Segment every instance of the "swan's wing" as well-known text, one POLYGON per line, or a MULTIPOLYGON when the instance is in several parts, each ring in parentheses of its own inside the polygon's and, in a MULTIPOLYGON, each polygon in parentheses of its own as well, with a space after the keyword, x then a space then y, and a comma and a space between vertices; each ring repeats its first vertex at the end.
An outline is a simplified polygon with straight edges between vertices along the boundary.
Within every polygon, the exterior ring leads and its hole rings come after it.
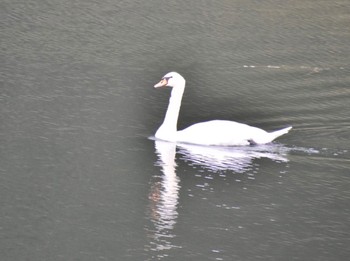
POLYGON ((231 121, 217 120, 212 120, 214 121, 209 121, 195 124, 183 130, 177 132, 177 141, 187 143, 207 145, 220 145, 224 146, 235 145, 249 145, 251 140, 258 135, 264 135, 268 134, 264 130, 244 124, 231 121))

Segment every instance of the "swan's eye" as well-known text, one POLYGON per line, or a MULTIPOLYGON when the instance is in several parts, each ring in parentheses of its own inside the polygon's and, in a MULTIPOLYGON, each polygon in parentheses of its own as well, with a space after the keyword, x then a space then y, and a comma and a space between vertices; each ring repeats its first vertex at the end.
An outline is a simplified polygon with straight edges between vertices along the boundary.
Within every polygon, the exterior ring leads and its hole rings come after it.
POLYGON ((172 76, 168 76, 170 77, 164 77, 162 78, 168 82, 170 78, 171 80, 172 76))

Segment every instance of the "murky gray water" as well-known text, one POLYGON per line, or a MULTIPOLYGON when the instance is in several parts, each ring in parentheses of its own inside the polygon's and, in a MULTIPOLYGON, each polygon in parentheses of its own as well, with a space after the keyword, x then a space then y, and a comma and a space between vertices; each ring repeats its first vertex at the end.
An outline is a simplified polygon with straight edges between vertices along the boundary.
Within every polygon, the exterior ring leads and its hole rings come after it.
POLYGON ((40 0, 12 1, 4 0, 1 9, 1 111, 0 240, 1 260, 328 260, 344 260, 349 256, 350 194, 350 63, 350 8, 347 0, 325 1, 196 1, 63 1, 49 2, 40 0), (154 90, 153 86, 164 73, 175 70, 179 72, 188 80, 178 127, 183 128, 195 122, 219 118, 244 122, 270 131, 292 124, 294 129, 274 143, 264 146, 240 148, 209 148, 169 144, 148 139, 162 122, 168 100, 169 90, 154 90))

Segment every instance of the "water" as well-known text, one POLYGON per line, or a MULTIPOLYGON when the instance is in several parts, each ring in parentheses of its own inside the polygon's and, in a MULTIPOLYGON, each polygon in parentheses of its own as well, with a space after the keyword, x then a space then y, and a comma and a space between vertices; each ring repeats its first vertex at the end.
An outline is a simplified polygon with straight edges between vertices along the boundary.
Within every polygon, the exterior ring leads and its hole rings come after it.
POLYGON ((161 1, 61 1, 54 3, 39 0, 13 1, 4 0, 2 5, 1 34, 1 104, 0 247, 2 260, 344 260, 349 256, 350 140, 349 8, 348 1, 243 1, 199 2, 177 1, 173 3, 161 1), (148 139, 161 123, 167 105, 169 90, 154 90, 153 86, 166 71, 179 71, 188 80, 178 126, 182 128, 199 121, 219 118, 244 122, 270 131, 292 124, 294 129, 272 145, 241 148, 212 148, 164 143, 148 139))

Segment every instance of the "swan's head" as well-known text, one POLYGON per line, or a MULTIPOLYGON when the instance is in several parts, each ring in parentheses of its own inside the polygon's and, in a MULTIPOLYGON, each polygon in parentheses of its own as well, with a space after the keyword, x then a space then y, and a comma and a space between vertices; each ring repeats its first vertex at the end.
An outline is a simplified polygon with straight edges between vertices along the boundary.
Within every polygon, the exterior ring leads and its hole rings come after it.
POLYGON ((175 72, 170 72, 168 73, 162 77, 162 79, 155 85, 154 86, 155 88, 164 87, 169 86, 167 87, 171 87, 180 86, 178 85, 184 86, 185 82, 185 80, 179 73, 175 72))

